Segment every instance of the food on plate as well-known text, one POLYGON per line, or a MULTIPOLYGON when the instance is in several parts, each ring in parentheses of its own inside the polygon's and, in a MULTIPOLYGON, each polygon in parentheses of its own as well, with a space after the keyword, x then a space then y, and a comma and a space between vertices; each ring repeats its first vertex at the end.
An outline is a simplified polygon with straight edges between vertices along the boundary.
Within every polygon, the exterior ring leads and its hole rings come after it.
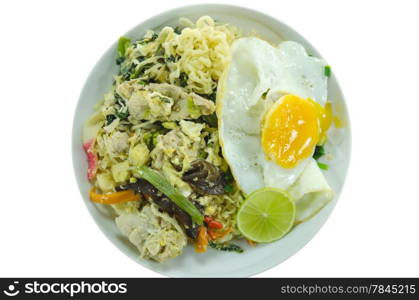
POLYGON ((301 44, 286 40, 274 46, 263 39, 242 33, 237 27, 215 21, 210 16, 202 16, 195 23, 182 17, 177 27, 165 27, 157 32, 149 30, 139 40, 121 36, 117 45, 116 62, 118 69, 110 89, 96 106, 94 112, 84 125, 83 146, 88 161, 87 178, 93 185, 88 195, 94 204, 111 206, 116 215, 115 222, 122 235, 136 247, 143 258, 162 262, 180 255, 187 244, 192 244, 196 252, 202 253, 210 249, 239 253, 245 251, 238 243, 243 239, 253 246, 259 243, 273 242, 285 236, 294 226, 312 217, 333 198, 333 192, 323 174, 328 167, 324 158, 328 156, 327 145, 329 128, 334 126, 331 100, 327 94, 327 83, 332 71, 324 60, 310 56, 301 44))

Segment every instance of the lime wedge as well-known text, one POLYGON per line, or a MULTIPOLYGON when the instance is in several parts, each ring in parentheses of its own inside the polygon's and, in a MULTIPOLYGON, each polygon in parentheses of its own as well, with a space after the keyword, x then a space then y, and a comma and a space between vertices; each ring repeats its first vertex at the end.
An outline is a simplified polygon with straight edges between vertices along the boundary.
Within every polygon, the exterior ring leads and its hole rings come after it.
POLYGON ((268 243, 279 239, 285 235, 290 230, 294 223, 296 211, 295 205, 293 199, 288 195, 286 191, 274 188, 262 188, 250 194, 245 201, 239 210, 237 217, 237 222, 238 228, 246 238, 259 243, 268 243))

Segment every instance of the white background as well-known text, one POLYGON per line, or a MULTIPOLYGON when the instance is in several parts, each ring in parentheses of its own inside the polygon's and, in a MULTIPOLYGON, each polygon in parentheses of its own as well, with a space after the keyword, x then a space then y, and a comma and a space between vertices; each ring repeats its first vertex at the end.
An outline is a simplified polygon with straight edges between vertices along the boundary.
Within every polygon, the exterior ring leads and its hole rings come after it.
MULTIPOLYGON (((162 276, 136 264, 114 247, 98 229, 84 206, 74 179, 70 149, 72 119, 79 93, 88 74, 100 56, 120 35, 147 18, 170 8, 201 1, 120 1, 2 1, 0 5, 0 80, 1 176, 0 207, 0 276, 118 276, 153 277, 162 276)), ((331 64, 345 94, 352 123, 353 139, 352 156, 349 173, 342 195, 331 217, 315 238, 298 253, 279 266, 258 275, 262 277, 343 276, 419 276, 419 194, 419 142, 419 21, 416 1, 284 1, 229 1, 224 3, 239 4, 265 12, 285 22, 307 38, 331 64)))

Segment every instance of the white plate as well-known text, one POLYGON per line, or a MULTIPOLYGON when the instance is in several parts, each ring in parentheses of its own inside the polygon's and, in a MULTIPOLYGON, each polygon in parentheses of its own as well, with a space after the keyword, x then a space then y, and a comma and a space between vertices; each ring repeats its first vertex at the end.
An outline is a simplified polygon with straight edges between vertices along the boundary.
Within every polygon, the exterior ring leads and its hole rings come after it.
MULTIPOLYGON (((182 255, 165 263, 161 264, 141 259, 135 247, 131 245, 127 239, 120 234, 114 222, 114 216, 111 210, 104 206, 96 205, 89 201, 88 194, 90 186, 86 176, 87 162, 82 146, 82 128, 83 124, 93 112, 93 107, 111 87, 112 77, 118 70, 115 63, 116 41, 105 53, 92 70, 82 90, 74 118, 72 137, 72 152, 74 169, 79 188, 87 208, 101 230, 112 242, 118 248, 136 262, 152 270, 168 276, 177 277, 245 277, 261 272, 282 262, 302 248, 316 234, 327 219, 335 205, 341 191, 346 176, 350 154, 350 130, 348 116, 344 98, 334 75, 329 79, 329 98, 333 103, 336 113, 345 123, 342 140, 335 150, 339 150, 338 159, 325 174, 328 181, 335 192, 335 198, 312 219, 297 226, 284 238, 274 243, 249 247, 245 243, 241 244, 246 251, 242 254, 221 252, 210 249, 204 254, 195 253, 192 246, 188 246, 182 255)), ((209 15, 218 21, 232 24, 241 28, 245 33, 256 32, 265 39, 275 44, 283 40, 294 40, 304 45, 308 52, 318 57, 322 56, 299 34, 283 23, 271 17, 256 11, 236 6, 220 5, 196 5, 182 7, 165 12, 149 19, 130 30, 124 35, 138 40, 149 29, 158 30, 166 25, 175 26, 179 17, 187 17, 194 20, 203 15, 209 15)))

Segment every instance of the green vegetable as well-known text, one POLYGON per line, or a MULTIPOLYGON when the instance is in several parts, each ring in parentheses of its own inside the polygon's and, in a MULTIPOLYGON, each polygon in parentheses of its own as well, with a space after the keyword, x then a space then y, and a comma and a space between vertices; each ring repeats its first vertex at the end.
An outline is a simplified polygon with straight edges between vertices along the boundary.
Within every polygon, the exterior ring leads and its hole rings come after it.
POLYGON ((200 150, 198 154, 198 157, 202 159, 206 159, 208 157, 208 153, 202 150, 200 150))
POLYGON ((230 193, 234 191, 233 185, 231 184, 226 184, 224 188, 224 190, 226 193, 230 193))
POLYGON ((190 215, 193 221, 200 225, 203 224, 204 217, 193 203, 191 202, 179 192, 161 175, 152 169, 145 166, 143 166, 136 169, 139 176, 149 182, 174 202, 178 206, 183 210, 190 215))
POLYGON ((188 111, 192 118, 200 117, 198 116, 201 114, 200 110, 195 104, 192 97, 189 97, 187 100, 187 105, 188 111))
POLYGON ((324 72, 324 73, 326 77, 330 77, 331 75, 331 68, 328 64, 326 67, 325 65, 324 72))
POLYGON ((317 145, 315 149, 315 151, 313 155, 313 157, 316 161, 317 160, 325 154, 325 151, 323 146, 321 146, 317 145))
POLYGON ((140 62, 144 61, 146 57, 142 55, 141 55, 136 58, 139 62, 140 62))
POLYGON ((110 125, 117 117, 115 115, 111 114, 108 114, 110 115, 106 115, 106 125, 110 125))
POLYGON ((177 62, 175 61, 179 59, 178 58, 180 57, 171 55, 165 59, 170 62, 177 62))
POLYGON ((225 174, 225 178, 224 176, 226 182, 229 183, 233 183, 234 179, 233 175, 232 174, 230 169, 229 168, 225 174))
POLYGON ((150 41, 153 41, 157 39, 158 35, 157 33, 153 33, 151 38, 150 41))
POLYGON ((134 79, 140 77, 140 75, 143 75, 146 70, 150 68, 155 64, 151 63, 148 63, 138 68, 132 73, 131 74, 129 78, 132 79, 134 79))
MULTIPOLYGON (((156 56, 164 56, 165 54, 165 49, 161 46, 163 45, 159 45, 155 53, 156 56)), ((163 59, 163 62, 161 63, 164 63, 164 59, 165 58, 160 58, 163 59)))
POLYGON ((320 169, 327 170, 328 170, 328 165, 323 163, 317 162, 318 165, 320 169))
POLYGON ((177 26, 174 28, 174 32, 177 34, 181 34, 182 30, 179 26, 177 26))
POLYGON ((177 126, 176 122, 163 122, 162 125, 165 129, 175 129, 177 126))
POLYGON ((187 74, 185 72, 181 72, 179 78, 179 83, 181 87, 186 87, 188 78, 187 74))
POLYGON ((126 51, 126 50, 129 46, 131 44, 131 40, 129 38, 125 37, 120 37, 118 43, 117 52, 118 50, 118 56, 121 57, 125 57, 126 51))
POLYGON ((216 92, 213 92, 213 93, 209 95, 209 99, 214 102, 216 101, 216 92))
POLYGON ((152 145, 153 149, 157 144, 158 140, 158 136, 161 134, 158 132, 154 132, 152 138, 152 145))
POLYGON ((214 249, 221 251, 235 252, 239 253, 243 253, 244 251, 241 247, 235 244, 229 243, 230 244, 222 243, 216 243, 212 241, 209 241, 209 246, 214 249))
POLYGON ((262 95, 262 98, 265 99, 266 99, 266 97, 269 91, 270 91, 269 87, 262 95))
POLYGON ((121 69, 120 74, 122 75, 122 79, 125 80, 129 80, 132 75, 133 72, 135 71, 136 65, 135 63, 131 63, 130 65, 121 67, 121 69))
POLYGON ((215 128, 219 127, 218 126, 218 119, 216 115, 216 113, 215 113, 208 115, 204 115, 201 117, 203 122, 207 123, 210 127, 215 128))
POLYGON ((121 106, 125 105, 126 102, 125 101, 117 92, 114 92, 114 97, 115 99, 121 106))
POLYGON ((124 110, 126 111, 120 111, 116 113, 116 115, 119 119, 124 120, 128 118, 129 114, 128 110, 124 110))
POLYGON ((153 134, 151 132, 148 132, 144 133, 143 137, 143 141, 147 146, 150 151, 154 148, 153 143, 153 134))
POLYGON ((125 57, 118 57, 116 60, 116 64, 118 65, 122 64, 122 63, 125 59, 125 57))

